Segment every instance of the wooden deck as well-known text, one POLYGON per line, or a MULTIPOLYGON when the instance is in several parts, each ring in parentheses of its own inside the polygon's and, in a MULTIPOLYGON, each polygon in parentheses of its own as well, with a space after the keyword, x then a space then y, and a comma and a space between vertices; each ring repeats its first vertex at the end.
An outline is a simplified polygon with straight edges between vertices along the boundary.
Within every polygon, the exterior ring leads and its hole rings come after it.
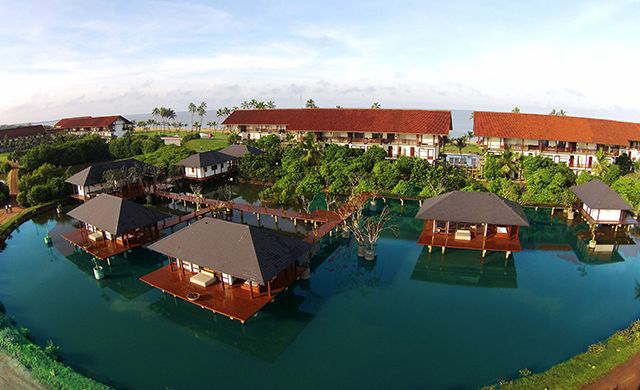
POLYGON ((62 233, 61 232, 60 236, 78 248, 101 260, 105 260, 116 255, 141 246, 148 241, 145 236, 139 239, 129 241, 129 245, 123 245, 119 244, 115 241, 103 239, 104 240, 94 241, 90 240, 82 229, 75 229, 71 231, 62 233))
POLYGON ((521 251, 521 247, 518 237, 512 238, 504 236, 497 236, 494 234, 489 234, 486 238, 481 234, 472 234, 471 240, 456 240, 453 233, 448 234, 439 232, 433 233, 433 221, 427 221, 424 229, 418 241, 419 244, 430 246, 450 248, 478 250, 500 251, 507 252, 517 252, 521 251))
POLYGON ((238 320, 243 323, 249 319, 276 296, 296 280, 299 274, 297 270, 281 273, 271 284, 271 297, 267 292, 263 292, 258 296, 257 291, 251 298, 251 292, 240 284, 236 284, 232 286, 225 285, 223 289, 222 283, 218 281, 206 288, 190 283, 189 278, 195 273, 184 271, 184 277, 180 269, 175 266, 167 265, 140 278, 140 280, 167 293, 208 310, 238 320), (187 295, 193 292, 201 295, 196 301, 187 300, 187 295))

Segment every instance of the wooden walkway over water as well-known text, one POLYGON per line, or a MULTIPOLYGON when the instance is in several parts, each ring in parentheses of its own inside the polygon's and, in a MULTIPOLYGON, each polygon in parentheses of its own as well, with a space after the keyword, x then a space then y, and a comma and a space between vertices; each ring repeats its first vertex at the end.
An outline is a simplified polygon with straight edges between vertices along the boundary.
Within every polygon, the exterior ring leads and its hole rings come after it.
POLYGON ((213 214, 221 210, 236 210, 242 212, 249 212, 255 214, 258 218, 262 215, 273 217, 277 223, 279 218, 291 219, 296 225, 299 220, 313 224, 313 229, 305 237, 304 242, 314 243, 334 230, 364 202, 372 196, 368 193, 363 193, 353 198, 337 212, 320 210, 309 213, 267 207, 200 197, 188 194, 181 194, 155 189, 149 189, 148 192, 153 195, 170 200, 196 204, 200 209, 185 215, 161 221, 157 224, 160 230, 171 229, 180 224, 210 213, 213 214))

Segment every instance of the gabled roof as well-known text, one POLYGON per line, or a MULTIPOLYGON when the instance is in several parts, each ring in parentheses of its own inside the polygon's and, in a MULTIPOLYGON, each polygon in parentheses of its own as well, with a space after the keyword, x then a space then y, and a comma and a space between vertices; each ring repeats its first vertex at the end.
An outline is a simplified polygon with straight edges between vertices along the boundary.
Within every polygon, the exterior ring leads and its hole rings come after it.
POLYGON ((488 224, 506 226, 529 226, 528 220, 521 206, 514 202, 504 199, 493 193, 485 192, 471 192, 453 191, 425 200, 416 217, 417 219, 447 221, 477 224, 488 224))
POLYGON ((116 170, 124 168, 129 168, 133 166, 136 166, 142 169, 146 164, 138 160, 132 159, 125 159, 127 160, 111 161, 102 163, 94 164, 73 175, 66 180, 66 182, 74 185, 83 186, 95 185, 96 184, 105 183, 104 176, 105 171, 116 170))
POLYGON ((224 121, 222 125, 286 125, 289 131, 330 131, 353 132, 378 132, 447 135, 452 128, 451 111, 390 109, 340 109, 326 108, 306 109, 273 109, 251 110, 236 110, 224 121))
POLYGON ((152 209, 122 198, 107 194, 101 194, 96 197, 77 207, 70 211, 68 215, 78 220, 115 235, 120 235, 138 228, 150 225, 167 217, 152 209))
POLYGON ((264 284, 272 279, 311 249, 312 245, 301 240, 281 235, 265 229, 211 218, 204 218, 149 246, 153 250, 169 256, 190 262, 243 279, 253 281, 264 284))
POLYGON ((232 144, 218 151, 231 156, 239 158, 243 157, 247 154, 261 154, 265 152, 255 147, 249 145, 239 144, 232 144))
POLYGON ((68 118, 64 118, 58 121, 55 126, 57 128, 71 129, 72 128, 100 127, 107 127, 112 125, 116 120, 121 119, 125 121, 126 123, 131 124, 132 122, 120 115, 113 116, 109 116, 93 117, 89 116, 81 117, 68 118))
POLYGON ((24 125, 18 126, 4 127, 0 128, 0 139, 8 138, 10 139, 14 138, 25 137, 44 134, 54 133, 58 131, 46 127, 42 125, 24 125))
POLYGON ((238 159, 237 157, 226 154, 219 151, 208 151, 194 154, 176 163, 176 165, 180 166, 191 167, 202 167, 211 166, 220 163, 228 161, 233 161, 238 159))
POLYGON ((632 206, 607 185, 599 180, 596 179, 589 182, 571 187, 570 189, 581 201, 592 209, 625 210, 633 210, 632 206))
POLYGON ((628 145, 630 141, 640 141, 640 124, 636 123, 597 119, 562 116, 516 113, 480 112, 474 112, 474 135, 480 137, 512 138, 574 142, 581 142, 610 145, 628 145))

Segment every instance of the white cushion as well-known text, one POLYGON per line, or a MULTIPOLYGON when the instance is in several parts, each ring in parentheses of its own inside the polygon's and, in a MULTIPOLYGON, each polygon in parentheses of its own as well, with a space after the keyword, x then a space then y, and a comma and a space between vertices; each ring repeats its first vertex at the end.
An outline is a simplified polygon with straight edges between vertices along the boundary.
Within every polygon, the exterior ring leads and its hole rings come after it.
POLYGON ((194 275, 190 278, 190 282, 194 284, 198 285, 202 287, 206 287, 214 283, 216 279, 215 276, 210 273, 207 273, 201 272, 195 275, 194 275))
POLYGON ((471 240, 471 232, 468 230, 464 230, 460 229, 462 230, 457 230, 455 233, 455 239, 458 240, 471 240))

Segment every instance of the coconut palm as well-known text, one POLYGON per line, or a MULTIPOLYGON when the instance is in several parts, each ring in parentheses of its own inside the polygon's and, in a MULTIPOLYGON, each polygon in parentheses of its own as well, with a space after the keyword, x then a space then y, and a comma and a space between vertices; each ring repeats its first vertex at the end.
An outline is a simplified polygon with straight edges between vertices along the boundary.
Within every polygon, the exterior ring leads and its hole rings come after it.
POLYGON ((467 146, 467 142, 466 136, 462 136, 462 137, 455 138, 453 141, 454 144, 459 151, 460 157, 462 160, 462 150, 467 146))
POLYGON ((207 124, 208 129, 210 129, 214 128, 219 124, 215 121, 208 121, 207 124))
POLYGON ((508 178, 512 178, 514 174, 518 172, 518 158, 516 154, 512 151, 510 145, 506 145, 504 150, 498 159, 498 161, 502 175, 508 178))
POLYGON ((265 108, 268 109, 272 109, 276 108, 276 106, 274 102, 273 101, 269 101, 267 102, 266 103, 265 108))
POLYGON ((191 128, 193 131, 193 128, 194 116, 197 111, 197 106, 192 102, 190 102, 188 106, 188 111, 191 115, 191 128))
POLYGON ((371 109, 381 109, 381 104, 378 102, 374 102, 371 107, 371 109))
POLYGON ((605 172, 607 167, 611 164, 609 160, 607 159, 607 155, 603 148, 601 148, 596 151, 595 157, 596 155, 596 161, 593 167, 593 171, 597 176, 601 176, 605 172))
POLYGON ((306 102, 306 108, 318 108, 318 107, 313 99, 308 99, 306 102))
POLYGON ((200 128, 202 124, 204 119, 204 115, 205 117, 207 113, 207 105, 205 102, 201 102, 198 106, 197 109, 197 113, 200 118, 199 125, 200 123, 200 128))
POLYGON ((513 113, 521 113, 521 111, 519 107, 518 106, 514 107, 511 111, 513 113))

